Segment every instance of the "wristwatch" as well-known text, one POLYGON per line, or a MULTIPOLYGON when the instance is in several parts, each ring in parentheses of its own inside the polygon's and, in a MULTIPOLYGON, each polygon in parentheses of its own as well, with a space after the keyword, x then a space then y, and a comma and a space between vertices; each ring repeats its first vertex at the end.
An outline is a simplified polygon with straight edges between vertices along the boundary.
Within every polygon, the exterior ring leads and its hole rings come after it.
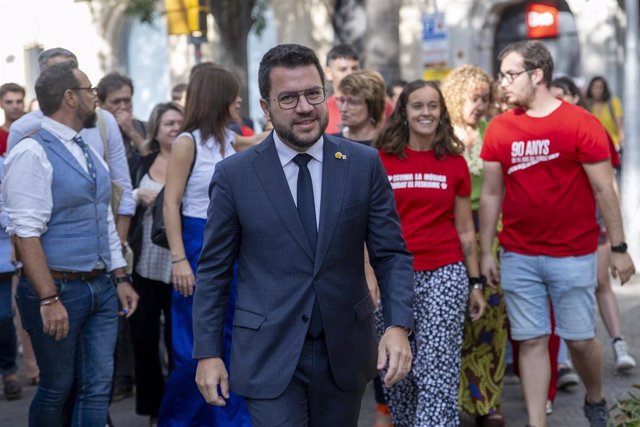
POLYGON ((115 284, 117 285, 124 282, 131 284, 132 282, 132 277, 129 275, 124 275, 116 277, 114 279, 115 284))
POLYGON ((478 276, 480 277, 470 277, 468 278, 470 290, 473 290, 478 289, 482 291, 487 281, 486 276, 482 275, 478 276))
POLYGON ((612 246, 611 247, 611 251, 613 252, 620 253, 622 254, 627 253, 628 246, 627 246, 626 242, 623 242, 618 245, 612 246))

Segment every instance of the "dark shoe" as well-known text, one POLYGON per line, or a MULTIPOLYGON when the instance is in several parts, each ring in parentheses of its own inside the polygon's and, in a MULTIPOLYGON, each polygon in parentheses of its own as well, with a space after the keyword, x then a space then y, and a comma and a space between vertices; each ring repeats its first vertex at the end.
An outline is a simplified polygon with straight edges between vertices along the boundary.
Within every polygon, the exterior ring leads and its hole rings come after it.
POLYGON ((16 400, 21 397, 22 387, 19 382, 15 379, 3 379, 4 385, 4 395, 7 400, 16 400))
POLYGON ((598 403, 589 403, 585 395, 585 402, 583 407, 584 413, 590 423, 590 427, 607 427, 610 418, 608 409, 607 404, 605 399, 598 403))
POLYGON ((505 425, 504 417, 499 413, 495 413, 489 415, 477 416, 475 420, 477 426, 482 427, 504 427, 505 425))
POLYGON ((559 369, 558 368, 557 388, 561 390, 565 390, 571 387, 577 386, 579 383, 579 378, 576 372, 572 368, 568 367, 563 367, 559 369))

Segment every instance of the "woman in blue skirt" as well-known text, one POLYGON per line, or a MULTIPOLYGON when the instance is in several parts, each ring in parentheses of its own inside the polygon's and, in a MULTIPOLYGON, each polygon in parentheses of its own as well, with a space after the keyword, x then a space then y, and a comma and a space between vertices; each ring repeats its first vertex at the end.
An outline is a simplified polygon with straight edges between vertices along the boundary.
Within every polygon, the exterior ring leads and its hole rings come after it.
MULTIPOLYGON (((235 153, 234 135, 228 128, 232 121, 232 115, 239 100, 239 85, 235 77, 228 71, 210 64, 200 68, 192 75, 188 86, 182 131, 173 146, 165 185, 164 214, 166 230, 172 257, 172 281, 174 288, 172 303, 172 331, 174 367, 167 381, 158 419, 158 426, 185 427, 207 426, 224 427, 244 427, 252 424, 243 398, 232 393, 225 407, 217 407, 207 404, 201 395, 195 382, 197 363, 192 357, 193 341, 192 318, 192 306, 195 281, 194 274, 203 243, 203 236, 209 202, 208 187, 217 162, 235 153)), ((229 305, 229 316, 225 331, 225 362, 228 366, 231 341, 231 319, 233 315, 235 302, 235 279, 229 305)), ((229 374, 233 376, 232 366, 229 374)))

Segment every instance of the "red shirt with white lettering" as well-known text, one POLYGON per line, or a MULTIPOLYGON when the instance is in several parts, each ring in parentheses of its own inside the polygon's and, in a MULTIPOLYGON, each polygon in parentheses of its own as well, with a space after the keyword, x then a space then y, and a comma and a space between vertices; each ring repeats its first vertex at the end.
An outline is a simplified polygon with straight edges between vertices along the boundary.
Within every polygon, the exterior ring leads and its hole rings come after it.
POLYGON ((598 229, 595 214, 595 200, 589 180, 583 168, 583 164, 603 161, 611 157, 606 132, 596 118, 583 108, 563 102, 560 106, 546 117, 537 118, 528 116, 522 109, 514 109, 499 116, 492 120, 486 132, 481 155, 484 161, 501 162, 505 191, 502 209, 503 230, 498 237, 505 250, 527 255, 543 255, 560 257, 585 255, 594 252, 597 248, 598 229))
POLYGON ((460 239, 455 226, 454 208, 456 196, 469 197, 471 191, 470 176, 466 162, 462 156, 454 155, 447 155, 437 160, 434 151, 416 151, 405 147, 406 158, 402 159, 395 155, 380 152, 381 159, 387 173, 394 192, 397 209, 399 214, 404 238, 414 260, 414 271, 432 270, 464 259, 460 239))

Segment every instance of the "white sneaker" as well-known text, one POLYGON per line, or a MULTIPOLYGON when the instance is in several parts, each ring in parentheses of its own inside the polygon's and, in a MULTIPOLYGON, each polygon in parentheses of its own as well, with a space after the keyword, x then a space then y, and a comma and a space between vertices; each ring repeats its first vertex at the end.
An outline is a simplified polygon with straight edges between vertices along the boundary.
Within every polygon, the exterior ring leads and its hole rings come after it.
POLYGON ((636 367, 636 362, 634 358, 629 354, 628 345, 624 339, 616 339, 612 344, 616 365, 616 369, 622 371, 628 370, 632 369, 636 367))
POLYGON ((551 415, 553 412, 553 403, 551 400, 547 400, 545 407, 545 411, 547 415, 551 415))

